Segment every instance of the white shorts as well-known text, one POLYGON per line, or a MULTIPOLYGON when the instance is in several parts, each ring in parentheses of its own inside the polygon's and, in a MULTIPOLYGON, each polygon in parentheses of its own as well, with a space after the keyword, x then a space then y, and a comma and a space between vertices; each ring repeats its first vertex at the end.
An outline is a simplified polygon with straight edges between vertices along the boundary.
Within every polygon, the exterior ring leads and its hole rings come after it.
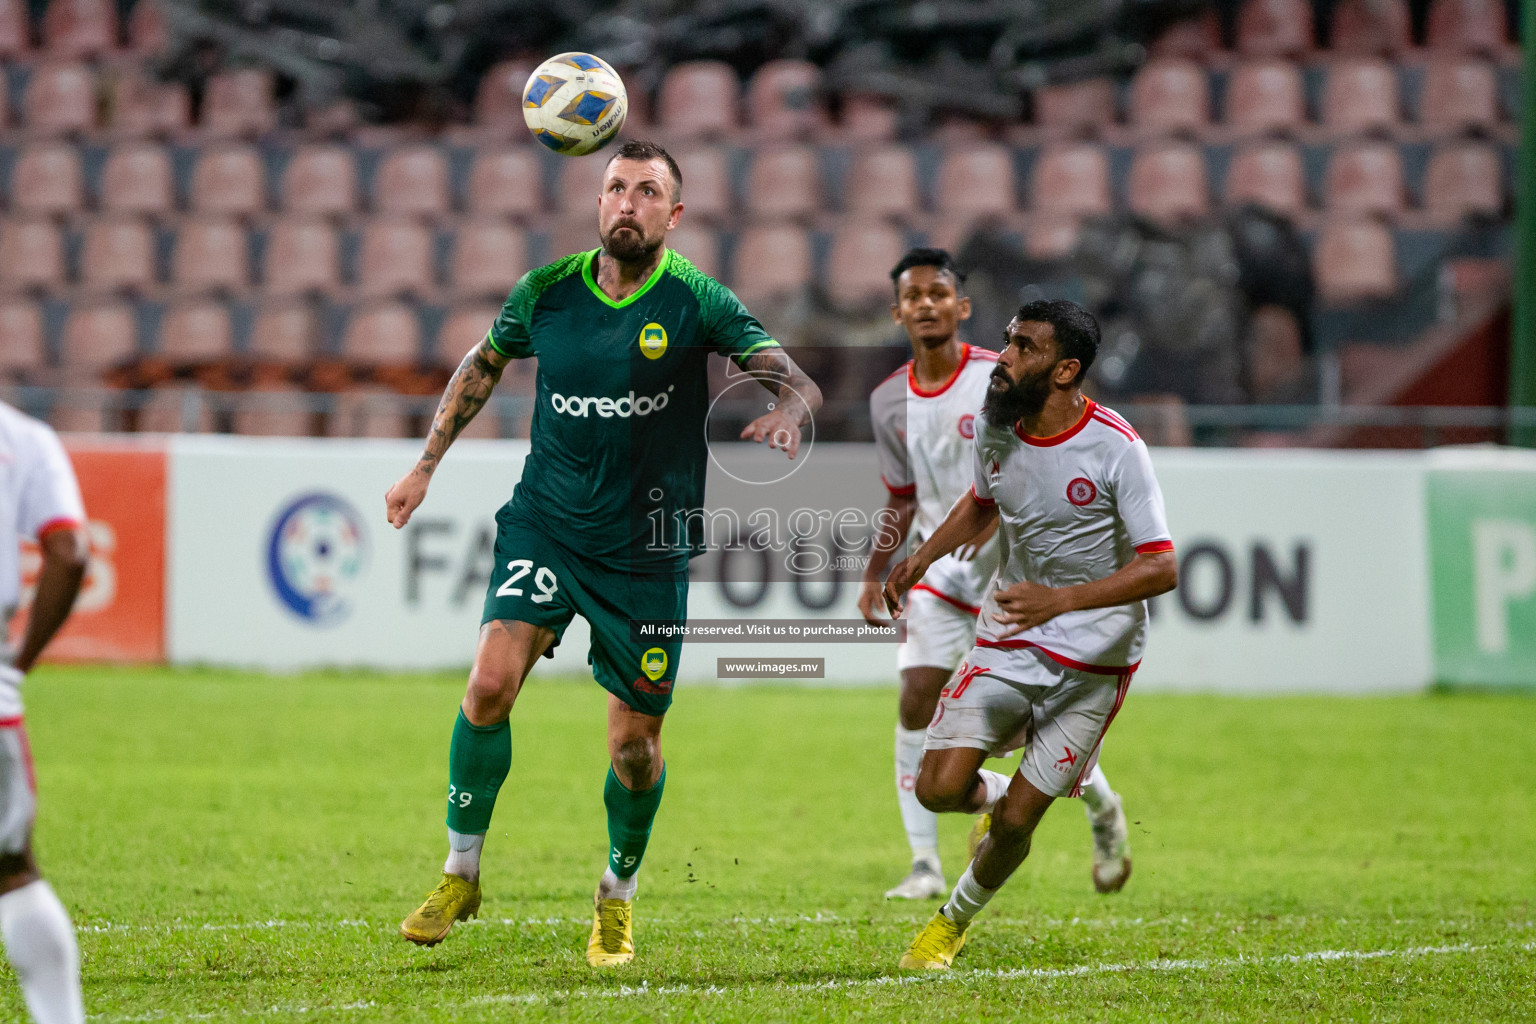
POLYGON ((903 617, 906 622, 906 641, 898 646, 898 668, 938 667, 950 672, 974 645, 979 609, 973 609, 920 583, 908 595, 903 617))
POLYGON ((36 809, 35 779, 30 751, 24 727, 20 718, 0 720, 0 854, 18 854, 24 849, 31 835, 36 809))
POLYGON ((998 758, 1021 747, 1026 748, 1018 770, 1039 791, 1056 797, 1080 795, 1080 781, 1093 771, 1104 735, 1123 702, 1134 668, 1114 676, 1067 668, 1032 649, 976 648, 971 650, 944 690, 926 735, 925 749, 976 748, 998 758))

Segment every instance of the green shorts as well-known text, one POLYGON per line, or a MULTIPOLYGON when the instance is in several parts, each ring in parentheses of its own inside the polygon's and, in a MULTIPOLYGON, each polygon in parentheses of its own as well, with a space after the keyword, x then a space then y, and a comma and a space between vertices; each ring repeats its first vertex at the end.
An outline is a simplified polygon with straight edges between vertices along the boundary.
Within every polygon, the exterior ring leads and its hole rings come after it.
POLYGON ((557 646, 573 617, 579 614, 589 623, 591 638, 588 660, 597 682, 637 712, 660 716, 669 708, 680 655, 681 639, 659 639, 643 643, 632 637, 631 620, 683 622, 687 616, 688 571, 647 575, 631 574, 579 559, 551 541, 542 531, 513 518, 505 506, 498 514, 495 564, 484 605, 482 624, 494 620, 518 621, 553 630, 557 646))

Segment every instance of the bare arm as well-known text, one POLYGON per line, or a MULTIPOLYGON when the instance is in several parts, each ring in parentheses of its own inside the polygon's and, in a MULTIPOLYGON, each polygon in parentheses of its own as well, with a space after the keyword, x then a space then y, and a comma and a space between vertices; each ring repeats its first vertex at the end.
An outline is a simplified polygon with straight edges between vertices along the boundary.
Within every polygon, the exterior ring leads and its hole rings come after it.
POLYGON ((406 525, 412 513, 424 500, 431 477, 450 445, 486 403, 510 359, 498 352, 487 339, 466 355, 447 386, 434 416, 424 450, 415 467, 386 493, 387 520, 398 529, 406 525))
POLYGON ((22 673, 28 672, 67 618, 81 587, 88 561, 89 546, 84 527, 69 527, 51 531, 41 542, 43 560, 35 595, 24 638, 13 664, 22 673))
POLYGON ((964 544, 975 541, 985 530, 994 529, 998 518, 996 504, 981 504, 971 491, 967 491, 954 505, 945 519, 929 538, 910 556, 893 568, 883 588, 886 604, 892 615, 897 614, 901 597, 921 579, 933 562, 964 544))
POLYGON ((1039 625, 1066 612, 1116 606, 1150 598, 1175 589, 1178 579, 1177 558, 1172 550, 1139 553, 1126 565, 1111 575, 1099 580, 1062 588, 1053 588, 1021 581, 995 595, 1002 612, 994 618, 1008 627, 1002 635, 1010 636, 1039 625))
POLYGON ((770 412, 748 424, 740 436, 758 443, 767 440, 770 448, 781 448, 791 460, 797 455, 801 439, 801 429, 821 407, 822 397, 819 387, 798 366, 781 347, 774 346, 748 356, 741 367, 778 398, 770 412))
POLYGON ((870 557, 864 571, 858 606, 865 620, 873 624, 882 625, 886 622, 876 614, 881 601, 881 580, 893 554, 900 548, 908 533, 916 511, 915 495, 890 493, 886 505, 876 514, 870 557))

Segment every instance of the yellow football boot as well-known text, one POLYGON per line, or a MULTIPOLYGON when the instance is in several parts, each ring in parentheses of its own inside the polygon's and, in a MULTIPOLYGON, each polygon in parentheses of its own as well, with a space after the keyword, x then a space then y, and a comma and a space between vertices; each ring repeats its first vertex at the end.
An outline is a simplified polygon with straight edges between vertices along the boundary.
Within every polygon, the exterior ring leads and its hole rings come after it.
POLYGON ((985 813, 976 818, 969 833, 967 842, 969 859, 974 860, 981 841, 989 831, 992 819, 991 813, 985 813))
POLYGON ((482 901, 479 881, 470 881, 455 875, 444 873, 442 880, 421 905, 402 922, 399 930, 401 935, 411 942, 430 947, 443 940, 457 921, 463 921, 477 916, 482 901))
POLYGON ((953 960, 965 943, 966 933, 943 914, 941 910, 934 915, 923 929, 913 940, 899 962, 899 967, 904 970, 949 970, 953 960))
POLYGON ((632 901, 595 897, 595 904, 593 926, 587 949, 587 962, 594 967, 614 966, 630 962, 634 958, 635 952, 632 934, 632 901))

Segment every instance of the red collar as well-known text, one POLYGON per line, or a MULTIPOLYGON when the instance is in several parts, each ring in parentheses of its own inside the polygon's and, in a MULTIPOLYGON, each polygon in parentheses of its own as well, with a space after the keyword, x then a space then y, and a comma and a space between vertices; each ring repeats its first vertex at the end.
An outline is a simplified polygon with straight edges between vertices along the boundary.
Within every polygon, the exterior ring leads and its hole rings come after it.
POLYGON ((1082 430, 1090 420, 1097 405, 1092 399, 1085 398, 1085 408, 1081 418, 1071 427, 1066 430, 1051 436, 1042 438, 1026 434, 1020 428, 1017 422, 1014 426, 1014 432, 1019 439, 1032 446, 1045 447, 1058 445, 1072 438, 1082 430))
POLYGON ((961 356, 956 368, 947 380, 935 390, 925 390, 919 386, 915 373, 915 359, 908 364, 908 381, 909 387, 916 396, 923 398, 931 398, 940 396, 955 383, 968 362, 970 357, 970 344, 962 344, 961 356))

